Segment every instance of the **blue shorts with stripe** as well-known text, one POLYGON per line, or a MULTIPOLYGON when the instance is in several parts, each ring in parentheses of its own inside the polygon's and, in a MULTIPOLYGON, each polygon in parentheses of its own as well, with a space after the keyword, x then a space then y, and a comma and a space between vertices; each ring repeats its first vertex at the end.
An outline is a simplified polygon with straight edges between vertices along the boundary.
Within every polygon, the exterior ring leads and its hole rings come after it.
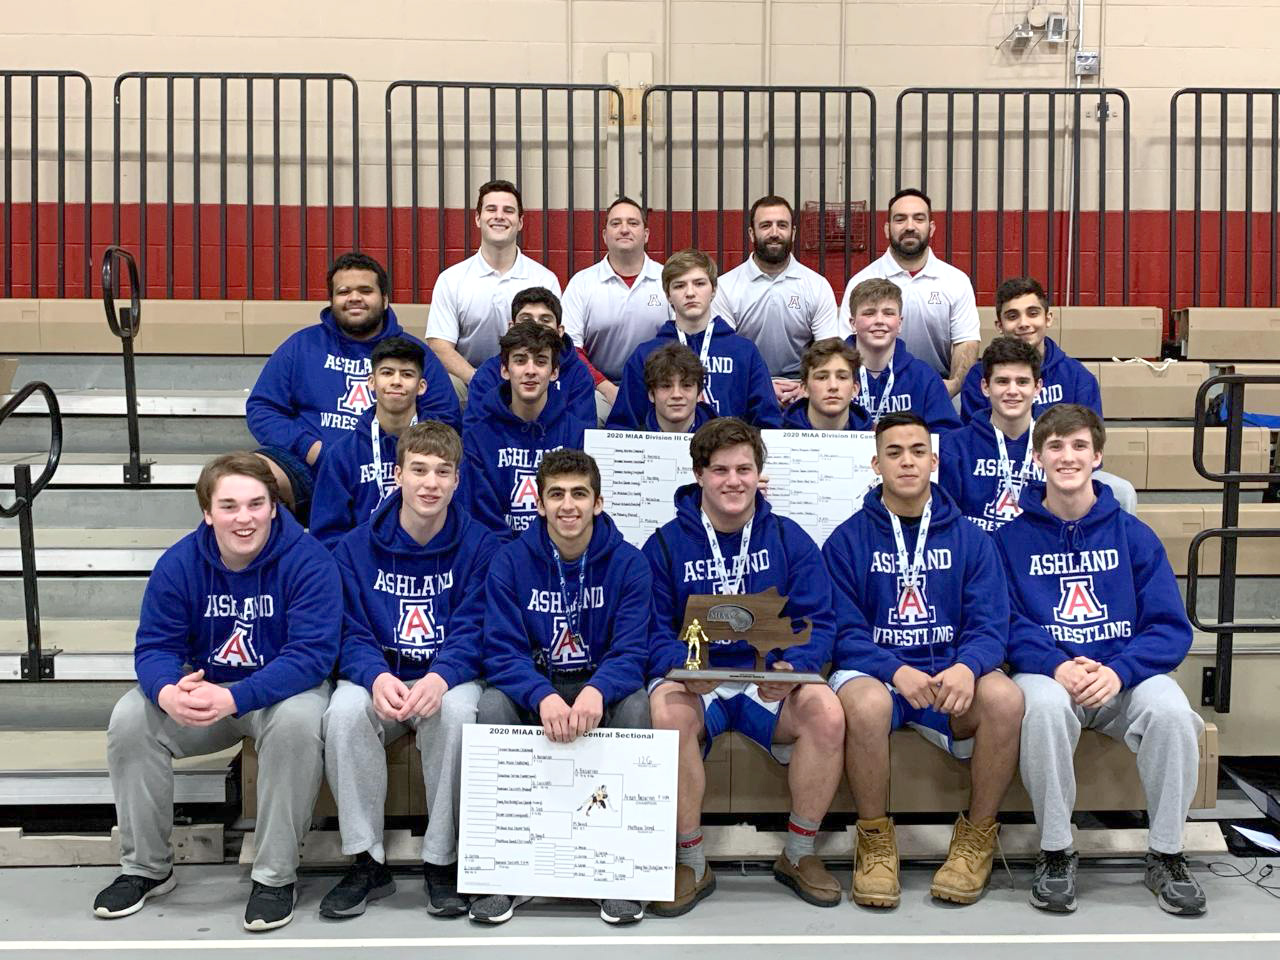
MULTIPOLYGON (((906 726, 911 727, 927 740, 958 759, 966 760, 971 758, 973 750, 973 738, 958 740, 952 734, 949 716, 931 707, 921 708, 913 707, 901 693, 889 683, 883 683, 892 697, 892 710, 891 731, 906 726)), ((833 691, 838 692, 841 686, 854 678, 869 675, 857 670, 833 670, 828 682, 833 691)))

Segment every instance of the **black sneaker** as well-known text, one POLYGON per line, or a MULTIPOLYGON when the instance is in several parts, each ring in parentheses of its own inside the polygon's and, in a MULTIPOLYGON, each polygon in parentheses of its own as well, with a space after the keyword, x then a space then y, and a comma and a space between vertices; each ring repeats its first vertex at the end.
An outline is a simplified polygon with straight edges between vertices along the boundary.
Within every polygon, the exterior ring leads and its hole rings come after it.
POLYGON ((444 918, 461 916, 468 913, 468 905, 466 899, 457 891, 457 864, 440 865, 424 862, 423 866, 424 878, 424 888, 427 895, 427 910, 431 915, 444 918))
POLYGON ((360 853, 342 878, 322 899, 319 909, 320 916, 331 919, 343 919, 358 916, 364 913, 368 902, 388 896, 395 892, 396 886, 392 873, 388 867, 372 858, 368 853, 360 853))
POLYGON ((616 899, 604 899, 599 901, 601 919, 607 923, 617 925, 636 923, 644 918, 644 909, 642 904, 635 901, 616 899))
POLYGON ((148 898, 163 895, 173 890, 176 885, 176 879, 172 871, 166 877, 160 880, 134 875, 120 875, 106 888, 99 893, 94 902, 94 914, 101 918, 118 918, 130 915, 140 910, 148 898))
POLYGON ((474 922, 495 925, 504 923, 512 917, 516 907, 526 902, 532 898, 525 896, 512 896, 496 894, 476 898, 471 902, 469 910, 469 917, 474 922))
POLYGON ((1148 850, 1145 861, 1145 885, 1156 895, 1159 906, 1168 913, 1185 916, 1195 916, 1203 914, 1207 907, 1205 894, 1199 883, 1190 872, 1185 856, 1181 854, 1163 854, 1148 850))
POLYGON ((1054 851, 1041 850, 1037 859, 1030 892, 1030 904, 1047 912, 1068 913, 1076 910, 1076 887, 1075 878, 1079 855, 1064 850, 1054 851))
POLYGON ((246 907, 243 925, 246 930, 258 932, 279 928, 292 921, 295 902, 295 883, 273 888, 253 880, 251 893, 246 907))

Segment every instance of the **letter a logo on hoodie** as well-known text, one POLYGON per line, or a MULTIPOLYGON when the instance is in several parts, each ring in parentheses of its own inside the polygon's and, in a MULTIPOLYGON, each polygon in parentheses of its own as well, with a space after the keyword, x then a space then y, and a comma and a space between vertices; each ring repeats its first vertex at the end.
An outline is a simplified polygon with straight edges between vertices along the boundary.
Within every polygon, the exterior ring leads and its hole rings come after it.
POLYGON ((929 605, 925 594, 923 578, 919 583, 909 583, 903 578, 899 577, 897 581, 897 599, 894 608, 890 611, 889 622, 894 625, 917 626, 932 623, 936 617, 933 607, 929 605))
POLYGON ((263 662, 252 641, 253 624, 237 619, 231 634, 211 656, 211 662, 226 666, 237 667, 261 666, 263 662))
POLYGON ((421 598, 401 598, 400 603, 400 615, 398 623, 398 639, 402 646, 417 648, 431 647, 435 645, 437 630, 433 614, 433 605, 431 599, 421 598))
POLYGON ((511 495, 511 512, 531 512, 537 510, 537 495, 536 472, 531 470, 516 470, 511 495))
POLYGON ((345 391, 338 401, 337 405, 339 410, 359 416, 372 406, 374 402, 373 395, 368 383, 368 377, 363 375, 347 375, 345 391))
POLYGON ((1017 518, 1022 512, 1019 503, 1020 490, 1009 488, 1006 484, 1002 483, 994 500, 986 506, 984 512, 989 519, 1007 522, 1017 518))
POLYGON ((1074 625, 1087 624, 1106 620, 1108 616, 1107 606, 1099 601, 1095 594, 1092 576, 1068 576, 1060 578, 1060 597, 1054 612, 1055 619, 1061 623, 1074 625))

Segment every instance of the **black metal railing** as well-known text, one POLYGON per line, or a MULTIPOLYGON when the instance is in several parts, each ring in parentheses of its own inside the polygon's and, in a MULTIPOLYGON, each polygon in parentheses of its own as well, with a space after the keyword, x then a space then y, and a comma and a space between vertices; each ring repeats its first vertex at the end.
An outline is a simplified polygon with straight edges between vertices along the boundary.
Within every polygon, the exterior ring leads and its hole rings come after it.
POLYGON ((943 257, 950 261, 964 233, 960 217, 967 214, 968 273, 977 291, 990 294, 1003 277, 1021 274, 1039 277, 1054 303, 1078 303, 1086 290, 1101 304, 1112 298, 1107 289, 1108 255, 1120 269, 1119 300, 1128 305, 1131 293, 1130 154, 1130 112, 1128 96, 1120 89, 919 87, 903 90, 896 99, 894 188, 919 187, 942 208, 943 257), (1114 229, 1108 226, 1109 215, 1119 215, 1121 250, 1114 250, 1114 229), (984 228, 980 217, 994 206, 994 230, 984 228), (1114 209, 1116 188, 1107 181, 1119 173, 1120 209, 1114 209), (941 166, 942 192, 937 192, 937 167, 941 166), (1088 239, 1092 256, 1086 261, 1084 240, 1088 239), (1096 187, 1086 180, 1087 173, 1096 173, 1096 187), (914 166, 908 161, 913 149, 917 156, 914 166), (1017 236, 1014 242, 1005 242, 1010 231, 1017 236), (1085 232, 1085 213, 1092 222, 1085 232), (1016 219, 1006 225, 1006 212, 1016 219), (1093 272, 1085 283, 1086 266, 1093 272))
POLYGON ((83 270, 83 297, 91 297, 92 263, 92 89, 90 79, 82 72, 63 70, 0 70, 0 116, 3 127, 3 296, 21 295, 21 278, 15 283, 15 195, 15 163, 20 163, 25 145, 27 204, 27 294, 33 298, 41 297, 41 244, 48 244, 50 238, 41 232, 41 191, 49 188, 40 181, 41 123, 49 96, 56 100, 56 162, 54 244, 56 259, 56 297, 66 297, 69 266, 67 200, 70 192, 68 173, 78 167, 82 183, 80 259, 83 270), (15 110, 20 102, 13 86, 25 82, 28 88, 26 141, 15 141, 15 110), (79 143, 69 143, 68 120, 81 126, 79 143), (78 100, 72 95, 76 87, 81 92, 78 100))
POLYGON ((1171 96, 1169 124, 1169 309, 1205 305, 1205 254, 1215 261, 1216 306, 1277 306, 1280 302, 1280 265, 1277 261, 1280 248, 1280 88, 1220 88, 1199 87, 1180 89, 1171 96), (1187 210, 1178 192, 1180 159, 1191 151, 1192 207, 1187 210), (1179 218, 1190 213, 1192 240, 1189 264, 1185 251, 1179 251, 1179 218), (1255 242, 1254 211, 1267 215, 1265 244, 1255 242), (1188 101, 1192 111, 1190 144, 1182 141, 1180 122, 1188 101), (1242 226, 1232 229, 1232 200, 1243 203, 1242 226), (1206 206, 1206 185, 1216 182, 1217 208, 1206 206), (1207 230, 1216 218, 1216 249, 1206 250, 1207 230), (1266 270, 1266 293, 1255 289, 1255 269, 1266 270), (1256 205, 1262 181, 1267 185, 1268 204, 1257 209, 1256 205))
POLYGON ((866 87, 714 85, 657 85, 646 89, 641 102, 641 203, 648 209, 659 195, 666 201, 651 227, 660 227, 650 247, 668 254, 684 245, 710 248, 701 223, 703 212, 714 218, 714 254, 722 270, 734 265, 750 254, 747 217, 751 202, 765 194, 785 195, 797 213, 799 252, 826 275, 829 254, 840 254, 840 282, 876 256, 878 241, 874 227, 877 196, 876 99, 866 87), (674 223, 673 211, 688 204, 688 230, 674 223), (728 212, 736 218, 742 212, 731 247, 727 233, 728 212), (688 189, 677 189, 676 171, 688 168, 688 189), (656 170, 663 172, 659 188, 656 170))
POLYGON ((8 506, 0 505, 0 518, 18 518, 27 636, 27 653, 21 657, 21 679, 36 681, 54 679, 54 661, 59 649, 43 650, 39 606, 37 569, 34 539, 33 508, 36 499, 51 480, 59 465, 63 441, 60 409, 56 394, 45 382, 34 381, 25 385, 0 407, 0 425, 37 391, 43 396, 50 421, 50 447, 45 467, 33 482, 31 475, 31 464, 19 463, 14 465, 14 502, 8 506))
POLYGON ((1242 471, 1243 423, 1246 384, 1279 385, 1280 375, 1226 373, 1207 378, 1199 387, 1196 398, 1192 458, 1196 471, 1210 481, 1223 484, 1222 521, 1220 526, 1203 530, 1193 537, 1189 546, 1186 603, 1188 617, 1195 628, 1217 636, 1215 665, 1205 677, 1203 701, 1222 714, 1230 711, 1233 643, 1235 633, 1275 632, 1276 622, 1235 622, 1235 612, 1239 538, 1280 538, 1280 528, 1243 528, 1239 526, 1240 487, 1242 483, 1272 483, 1280 481, 1280 471, 1253 473, 1242 471), (1202 545, 1210 539, 1221 539, 1217 620, 1207 623, 1200 620, 1198 613, 1199 556, 1202 545), (1219 385, 1225 388, 1226 411, 1225 452, 1222 472, 1212 471, 1205 465, 1204 452, 1208 392, 1219 385))
POLYGON ((336 73, 128 72, 117 77, 114 84, 113 243, 124 244, 122 212, 126 187, 123 126, 126 96, 133 91, 137 106, 127 114, 137 122, 135 169, 138 218, 136 242, 142 296, 148 295, 148 263, 152 258, 149 167, 164 162, 164 286, 166 297, 175 296, 175 280, 185 273, 175 259, 179 164, 183 169, 182 187, 190 189, 190 296, 204 297, 202 205, 206 196, 202 176, 209 140, 216 140, 218 241, 217 298, 231 297, 228 260, 233 251, 229 219, 232 202, 231 168, 233 161, 243 166, 244 247, 233 254, 244 259, 245 290, 235 293, 251 299, 258 295, 256 254, 271 253, 271 297, 281 300, 285 273, 297 277, 296 298, 308 299, 308 291, 322 291, 324 271, 333 259, 335 235, 342 235, 348 248, 360 246, 359 119, 358 89, 353 77, 336 73), (316 272, 309 260, 309 183, 316 154, 323 155, 326 260, 316 272), (257 171, 268 164, 271 172, 271 230, 269 238, 258 236, 255 204, 257 171), (262 160, 255 138, 258 125, 270 123, 268 157, 262 160), (350 126, 350 152, 343 158, 335 139, 341 126, 350 126), (154 150, 149 134, 153 122, 164 124, 163 151, 154 150), (152 88, 160 87, 164 120, 152 117, 152 88), (295 211, 284 224, 281 207, 287 186, 295 211), (297 266, 285 272, 282 253, 297 247, 297 266), (336 87, 347 88, 348 109, 339 113, 336 87), (336 223, 339 210, 350 210, 350 226, 336 223), (179 144, 179 112, 183 127, 190 127, 189 139, 179 144), (204 137, 205 123, 218 125, 216 137, 204 137), (318 99, 324 118, 319 122, 311 112, 318 99), (292 144, 286 142, 285 127, 296 127, 292 144), (233 132, 243 136, 243 145, 230 143, 233 132), (206 99, 217 103, 213 110, 205 107, 206 99), (285 184, 286 172, 295 182, 285 184))
POLYGON ((121 339, 125 389, 125 404, 129 449, 129 459, 123 470, 124 483, 132 485, 145 485, 151 482, 151 462, 141 459, 139 420, 138 414, 134 342, 140 330, 141 318, 141 289, 137 263, 130 252, 117 246, 110 246, 104 252, 102 263, 102 292, 108 326, 112 334, 121 339), (118 259, 124 262, 128 272, 130 306, 117 309, 116 303, 120 290, 115 264, 118 259))
POLYGON ((522 191, 529 220, 520 242, 545 265, 567 278, 586 264, 578 251, 580 232, 576 222, 585 185, 587 224, 593 259, 601 258, 601 241, 598 214, 625 184, 625 142, 622 91, 606 84, 514 84, 400 80, 388 85, 385 97, 385 145, 388 266, 402 295, 419 302, 448 264, 471 255, 478 245, 472 215, 475 188, 490 179, 509 179, 522 191), (435 220, 436 269, 431 271, 423 241, 433 224, 423 222, 424 213, 435 220), (395 203, 397 193, 404 197, 402 169, 407 170, 408 223, 401 226, 395 203), (566 210, 563 239, 552 235, 553 210, 566 210), (449 222, 448 210, 461 210, 460 222, 449 222), (564 258, 554 246, 563 241, 564 258))

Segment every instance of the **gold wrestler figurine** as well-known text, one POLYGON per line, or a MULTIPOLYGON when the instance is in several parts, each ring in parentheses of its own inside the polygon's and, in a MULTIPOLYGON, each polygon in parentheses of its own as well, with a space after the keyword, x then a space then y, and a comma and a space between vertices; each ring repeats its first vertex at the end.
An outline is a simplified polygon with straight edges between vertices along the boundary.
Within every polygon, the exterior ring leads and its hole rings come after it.
POLYGON ((703 644, 709 644, 709 640, 698 619, 695 618, 689 625, 685 632, 684 639, 687 649, 685 669, 695 671, 703 669, 703 644))

